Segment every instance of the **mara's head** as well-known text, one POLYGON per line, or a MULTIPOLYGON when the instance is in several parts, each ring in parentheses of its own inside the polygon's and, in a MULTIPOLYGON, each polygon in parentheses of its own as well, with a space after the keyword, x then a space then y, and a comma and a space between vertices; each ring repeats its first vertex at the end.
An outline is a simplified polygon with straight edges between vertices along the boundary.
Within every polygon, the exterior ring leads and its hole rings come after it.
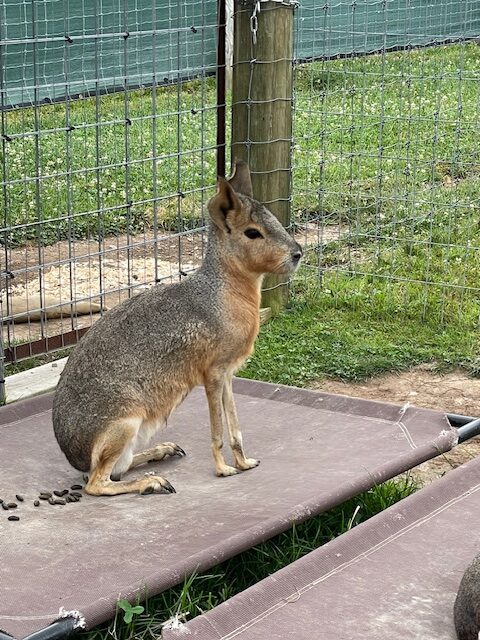
POLYGON ((222 257, 240 263, 246 270, 256 273, 268 273, 289 274, 295 271, 302 255, 301 247, 286 231, 273 214, 253 197, 251 177, 248 165, 242 161, 236 161, 233 176, 228 180, 220 178, 217 185, 217 194, 208 202, 208 208, 215 234, 219 241, 222 257))

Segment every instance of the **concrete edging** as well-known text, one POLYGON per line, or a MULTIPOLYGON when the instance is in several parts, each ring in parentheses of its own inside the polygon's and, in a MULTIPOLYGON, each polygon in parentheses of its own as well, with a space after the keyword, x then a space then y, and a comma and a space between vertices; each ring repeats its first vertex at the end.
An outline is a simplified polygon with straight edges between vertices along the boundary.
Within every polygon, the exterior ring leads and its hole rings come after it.
POLYGON ((26 399, 54 390, 68 358, 66 357, 50 363, 49 363, 6 377, 5 381, 6 399, 7 404, 20 400, 26 399))

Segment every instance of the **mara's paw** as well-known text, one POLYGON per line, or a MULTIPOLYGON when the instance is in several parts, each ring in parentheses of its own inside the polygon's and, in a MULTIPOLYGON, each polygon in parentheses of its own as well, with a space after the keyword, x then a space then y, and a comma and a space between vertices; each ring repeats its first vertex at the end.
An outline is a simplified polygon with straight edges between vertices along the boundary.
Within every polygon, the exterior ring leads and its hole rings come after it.
POLYGON ((238 474, 239 473, 238 469, 228 465, 225 465, 220 468, 216 469, 216 475, 219 477, 226 477, 238 474))
POLYGON ((171 455, 182 457, 186 456, 186 452, 179 446, 178 445, 173 443, 169 443, 172 447, 173 450, 171 455))
POLYGON ((158 461, 160 461, 167 457, 174 457, 172 456, 182 457, 187 456, 185 452, 181 447, 176 444, 172 442, 167 442, 158 445, 146 451, 145 455, 149 457, 148 463, 152 463, 158 461))
POLYGON ((176 493, 174 488, 169 481, 162 477, 149 474, 146 474, 144 480, 144 485, 139 492, 141 495, 145 495, 154 493, 161 494, 167 494, 176 493))
POLYGON ((242 461, 236 462, 236 465, 237 469, 242 470, 242 471, 251 469, 258 466, 260 464, 260 460, 255 459, 251 458, 247 458, 242 461))

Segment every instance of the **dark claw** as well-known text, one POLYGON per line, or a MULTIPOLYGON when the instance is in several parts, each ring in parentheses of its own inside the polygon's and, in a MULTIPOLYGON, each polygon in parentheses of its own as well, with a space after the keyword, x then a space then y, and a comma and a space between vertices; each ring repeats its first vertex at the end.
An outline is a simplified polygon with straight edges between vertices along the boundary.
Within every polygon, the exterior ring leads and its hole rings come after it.
POLYGON ((178 444, 176 450, 175 455, 180 456, 178 457, 186 456, 186 452, 180 447, 179 448, 178 444))
POLYGON ((166 493, 176 493, 176 491, 172 485, 167 481, 166 480, 164 486, 163 484, 163 489, 164 489, 166 493))

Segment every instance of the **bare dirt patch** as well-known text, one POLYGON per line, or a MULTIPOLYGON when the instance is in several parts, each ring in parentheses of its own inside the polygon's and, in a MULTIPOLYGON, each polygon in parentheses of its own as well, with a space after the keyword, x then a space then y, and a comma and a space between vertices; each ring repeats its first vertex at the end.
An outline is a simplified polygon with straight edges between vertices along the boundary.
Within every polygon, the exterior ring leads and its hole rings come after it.
POLYGON ((152 231, 136 235, 120 234, 116 236, 109 236, 100 241, 93 239, 65 241, 60 241, 50 245, 39 247, 34 242, 21 247, 10 249, 8 253, 8 270, 18 273, 22 280, 34 278, 39 269, 47 271, 52 267, 65 262, 87 263, 102 258, 111 263, 126 261, 130 256, 140 259, 157 255, 162 261, 177 262, 179 253, 188 262, 201 257, 204 240, 200 232, 195 234, 178 237, 166 232, 155 234, 152 231))
POLYGON ((300 243, 302 247, 313 247, 326 244, 340 240, 349 228, 339 225, 334 224, 330 225, 324 225, 314 222, 316 223, 297 223, 295 230, 295 239, 300 243))
MULTIPOLYGON (((425 363, 406 372, 386 374, 360 383, 346 383, 336 380, 327 380, 317 383, 314 388, 322 391, 399 404, 409 403, 416 406, 434 409, 446 412, 472 416, 480 416, 480 379, 471 378, 459 370, 444 374, 435 373, 435 365, 425 363)), ((427 483, 480 454, 480 436, 457 446, 453 450, 419 466, 412 471, 413 477, 423 484, 427 483)))
MULTIPOLYGON (((159 279, 167 283, 178 280, 180 271, 188 272, 200 264, 204 250, 204 238, 201 233, 190 236, 174 237, 167 235, 155 238, 153 233, 136 236, 119 235, 106 238, 101 242, 90 240, 77 241, 70 243, 63 241, 40 249, 32 244, 9 251, 8 268, 14 276, 9 283, 9 313, 15 316, 14 323, 10 323, 10 334, 14 340, 21 342, 37 340, 44 336, 53 336, 89 326, 99 318, 99 314, 87 312, 77 317, 76 305, 68 306, 72 301, 92 301, 106 308, 111 308, 128 297, 155 283, 159 279), (43 321, 25 321, 28 313, 44 307, 48 313, 42 313, 43 321), (63 312, 60 319, 49 317, 61 304, 63 312), (28 310, 27 314, 19 312, 28 310)), ((6 298, 2 307, 2 315, 7 316, 6 298)))

